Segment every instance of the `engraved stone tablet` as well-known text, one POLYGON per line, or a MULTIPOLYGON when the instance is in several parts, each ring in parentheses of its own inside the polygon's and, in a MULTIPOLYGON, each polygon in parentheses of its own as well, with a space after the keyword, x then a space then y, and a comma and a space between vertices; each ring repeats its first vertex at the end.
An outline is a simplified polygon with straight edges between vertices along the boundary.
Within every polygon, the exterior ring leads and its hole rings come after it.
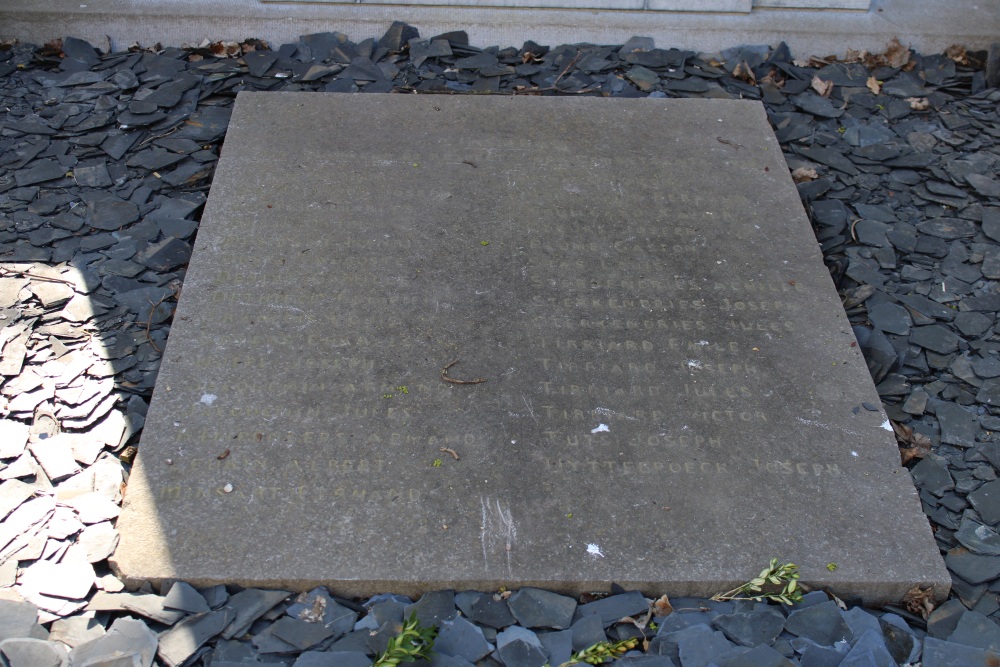
POLYGON ((748 101, 240 93, 205 213, 125 500, 115 565, 126 579, 306 588, 323 583, 342 595, 532 585, 570 592, 605 589, 613 582, 651 594, 711 595, 754 576, 774 556, 800 565, 804 581, 873 603, 898 599, 914 584, 932 585, 943 595, 949 581, 884 414, 859 407, 880 403, 761 105, 748 101))

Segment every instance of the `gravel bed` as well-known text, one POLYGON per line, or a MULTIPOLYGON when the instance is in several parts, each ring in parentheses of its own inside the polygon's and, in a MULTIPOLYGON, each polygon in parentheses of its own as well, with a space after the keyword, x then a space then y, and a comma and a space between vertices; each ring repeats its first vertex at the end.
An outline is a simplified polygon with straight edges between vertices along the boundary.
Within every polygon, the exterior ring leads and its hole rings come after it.
POLYGON ((599 642, 619 642, 620 665, 988 665, 1000 660, 1000 338, 995 333, 1000 302, 999 90, 986 85, 985 53, 916 54, 894 42, 883 54, 853 53, 840 60, 792 55, 784 45, 734 48, 715 55, 658 47, 642 36, 617 46, 575 45, 476 48, 461 31, 423 39, 415 28, 396 22, 381 39, 355 43, 340 33, 312 34, 273 50, 257 40, 104 53, 73 37, 39 48, 14 43, 0 46, 0 619, 0 656, 11 667, 26 665, 369 665, 411 615, 439 630, 431 665, 555 666, 599 642), (874 611, 818 590, 791 608, 762 602, 667 599, 671 591, 605 591, 578 600, 540 590, 430 593, 415 601, 390 594, 350 601, 324 589, 298 594, 218 586, 198 591, 184 583, 127 593, 106 563, 118 540, 115 523, 232 105, 240 90, 747 98, 764 103, 893 427, 954 583, 951 600, 931 600, 918 587, 896 606, 874 611))

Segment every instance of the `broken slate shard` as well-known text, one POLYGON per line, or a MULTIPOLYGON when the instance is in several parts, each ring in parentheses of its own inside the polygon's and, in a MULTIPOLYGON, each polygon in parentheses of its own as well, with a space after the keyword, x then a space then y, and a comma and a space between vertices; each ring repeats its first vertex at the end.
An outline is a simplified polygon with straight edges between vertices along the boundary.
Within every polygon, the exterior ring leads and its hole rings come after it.
POLYGON ((610 581, 648 593, 707 596, 749 579, 774 556, 801 566, 803 581, 875 604, 899 598, 917 583, 944 594, 950 582, 883 412, 853 409, 879 400, 761 104, 747 101, 640 99, 317 95, 294 93, 240 93, 203 219, 118 527, 123 537, 112 563, 129 582, 183 580, 200 587, 220 583, 302 590, 325 584, 340 595, 535 586, 568 594, 600 589, 610 581))

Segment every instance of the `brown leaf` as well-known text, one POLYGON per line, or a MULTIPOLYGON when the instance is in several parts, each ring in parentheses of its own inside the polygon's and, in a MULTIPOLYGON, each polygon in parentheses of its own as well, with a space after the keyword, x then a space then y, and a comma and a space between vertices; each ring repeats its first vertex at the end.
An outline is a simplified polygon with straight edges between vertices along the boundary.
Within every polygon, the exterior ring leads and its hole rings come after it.
POLYGON ((882 84, 875 76, 870 76, 866 83, 867 88, 874 94, 879 94, 881 89, 882 84))
POLYGON ((746 62, 742 60, 736 67, 733 72, 733 77, 744 81, 753 85, 757 85, 756 77, 752 70, 746 62))
POLYGON ((910 589, 904 596, 903 600, 905 607, 910 613, 919 614, 926 620, 936 606, 932 587, 922 588, 918 585, 910 589))
POLYGON ((911 97, 905 99, 910 105, 912 110, 920 111, 927 110, 930 106, 928 98, 923 98, 911 97))
POLYGON ((926 457, 931 451, 931 442, 928 437, 915 431, 911 427, 894 422, 890 422, 897 438, 901 459, 901 464, 905 465, 914 459, 921 459, 926 457))
POLYGON ((893 37, 888 44, 884 56, 886 65, 895 68, 903 68, 910 60, 910 50, 902 45, 896 37, 893 37))
POLYGON ((848 49, 842 61, 845 63, 855 63, 863 61, 868 54, 866 50, 859 50, 848 49))
POLYGON ((966 48, 963 45, 955 44, 947 48, 944 55, 958 64, 965 65, 969 65, 969 60, 966 48))
POLYGON ((763 85, 765 84, 769 84, 779 89, 784 87, 785 83, 785 79, 780 74, 778 70, 775 68, 769 71, 766 76, 759 80, 759 84, 763 85))
POLYGON ((794 182, 798 183, 809 182, 818 178, 819 178, 818 174, 814 168, 798 167, 791 174, 794 182))
POLYGON ((668 615, 673 612, 673 608, 669 600, 668 596, 664 594, 653 603, 653 612, 656 617, 663 617, 668 615))
POLYGON ((829 97, 834 87, 834 83, 831 81, 827 81, 822 79, 817 76, 814 76, 811 83, 811 87, 820 95, 823 97, 829 97))

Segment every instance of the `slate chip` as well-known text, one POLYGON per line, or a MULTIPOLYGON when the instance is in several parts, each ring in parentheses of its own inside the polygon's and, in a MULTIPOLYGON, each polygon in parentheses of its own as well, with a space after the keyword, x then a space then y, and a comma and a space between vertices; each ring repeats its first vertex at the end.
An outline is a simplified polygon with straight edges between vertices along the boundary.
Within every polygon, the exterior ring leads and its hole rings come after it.
POLYGON ((479 627, 460 616, 456 616, 450 620, 444 621, 440 624, 438 635, 435 641, 434 650, 455 657, 459 657, 473 663, 477 662, 492 652, 494 648, 485 638, 482 631, 479 627))
POLYGON ((930 326, 915 327, 910 337, 911 342, 915 344, 940 354, 948 354, 957 351, 959 346, 959 337, 955 333, 940 325, 928 325, 930 326))
POLYGON ((571 598, 537 588, 525 587, 520 589, 506 601, 512 613, 519 623, 527 628, 543 628, 564 629, 570 627, 577 607, 576 601, 571 598))
POLYGON ((502 629, 517 622, 506 602, 493 594, 470 591, 466 591, 456 594, 456 604, 465 616, 476 623, 497 629, 502 629))
POLYGON ((412 613, 416 615, 422 625, 431 625, 453 619, 457 614, 454 591, 448 590, 426 592, 417 602, 405 607, 404 612, 404 618, 409 618, 412 613))
POLYGON ((995 480, 984 484, 968 495, 968 500, 987 524, 994 525, 1000 522, 1000 480, 995 480))
POLYGON ((579 619, 589 615, 596 615, 600 618, 602 626, 606 628, 619 621, 623 618, 646 613, 649 608, 649 602, 640 591, 630 591, 630 592, 613 595, 591 602, 576 607, 575 618, 579 619))
POLYGON ((841 615, 840 610, 832 600, 817 605, 792 611, 785 622, 785 629, 792 634, 809 639, 820 645, 831 646, 839 641, 850 641, 853 634, 841 615))
POLYGON ((112 195, 108 195, 101 198, 88 202, 88 213, 85 224, 97 229, 107 231, 115 231, 139 219, 139 209, 135 203, 118 198, 112 195))
POLYGON ((729 640, 743 646, 752 648, 763 644, 768 645, 774 641, 784 628, 785 618, 780 612, 768 610, 722 615, 716 617, 712 622, 713 626, 724 633, 729 640))

